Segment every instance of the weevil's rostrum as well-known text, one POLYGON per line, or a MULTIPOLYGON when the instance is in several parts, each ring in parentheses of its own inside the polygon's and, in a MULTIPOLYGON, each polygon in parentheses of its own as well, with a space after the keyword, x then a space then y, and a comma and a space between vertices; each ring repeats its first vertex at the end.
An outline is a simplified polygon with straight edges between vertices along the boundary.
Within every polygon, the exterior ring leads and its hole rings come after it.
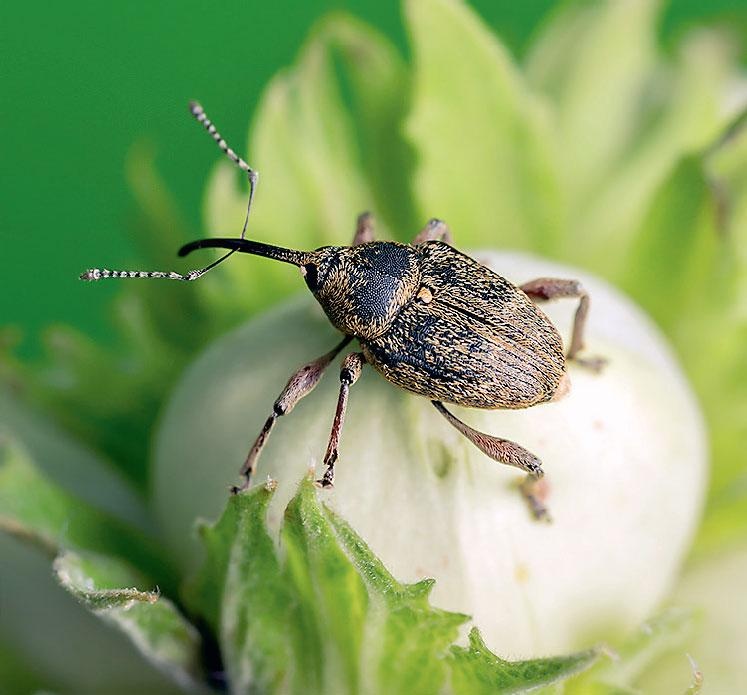
POLYGON ((443 221, 432 219, 409 244, 375 240, 372 216, 364 212, 359 218, 351 246, 327 246, 311 251, 292 250, 245 239, 257 175, 225 142, 197 103, 189 108, 230 159, 248 175, 250 187, 245 222, 238 239, 209 238, 192 242, 179 249, 182 256, 200 248, 224 248, 229 252, 207 266, 183 274, 172 271, 117 271, 90 269, 80 276, 87 281, 108 278, 154 278, 194 281, 237 252, 259 255, 296 266, 331 322, 344 336, 329 352, 297 369, 277 398, 242 467, 243 483, 236 491, 248 488, 260 454, 278 418, 291 412, 296 403, 315 388, 327 367, 352 340, 357 339, 361 350, 347 354, 339 372, 340 390, 324 461, 325 472, 319 482, 324 487, 332 486, 350 387, 356 383, 365 364, 370 364, 393 385, 427 398, 452 426, 492 459, 522 469, 529 474, 521 488, 535 517, 549 519, 535 482, 542 476, 541 460, 516 443, 475 430, 452 414, 443 403, 482 409, 522 409, 557 398, 567 392, 566 365, 568 359, 597 370, 602 361, 579 358, 590 299, 577 280, 542 278, 517 286, 451 246, 451 233, 443 221), (579 299, 568 350, 565 354, 558 331, 534 303, 562 297, 579 299))

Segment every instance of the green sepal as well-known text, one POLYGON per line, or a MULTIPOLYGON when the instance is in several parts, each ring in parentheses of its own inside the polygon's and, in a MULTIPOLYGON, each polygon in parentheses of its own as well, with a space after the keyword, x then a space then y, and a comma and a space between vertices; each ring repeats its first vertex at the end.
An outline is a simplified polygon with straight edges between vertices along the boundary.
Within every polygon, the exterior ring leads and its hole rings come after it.
POLYGON ((402 693, 463 692, 485 678, 506 688, 532 687, 564 678, 591 665, 598 652, 592 651, 564 657, 513 663, 498 659, 485 648, 475 631, 469 650, 453 646, 468 616, 438 609, 428 603, 433 581, 428 579, 409 585, 398 582, 347 523, 319 500, 317 486, 307 477, 287 506, 277 548, 265 525, 274 487, 273 481, 233 496, 216 524, 199 528, 206 551, 205 563, 187 589, 191 607, 215 627, 232 692, 293 693, 402 693))
POLYGON ((201 665, 201 640, 198 632, 179 612, 172 602, 160 596, 158 589, 144 590, 132 585, 142 585, 148 581, 125 562, 115 558, 89 553, 78 553, 67 551, 57 557, 53 566, 55 576, 59 583, 93 613, 125 634, 145 658, 188 692, 206 692, 201 665))
POLYGON ((599 650, 592 649, 565 656, 542 658, 520 661, 507 661, 496 656, 487 648, 480 635, 479 630, 475 627, 469 632, 469 647, 452 646, 449 658, 452 688, 455 695, 477 695, 493 693, 516 693, 561 681, 587 669, 593 665, 600 655, 599 650))

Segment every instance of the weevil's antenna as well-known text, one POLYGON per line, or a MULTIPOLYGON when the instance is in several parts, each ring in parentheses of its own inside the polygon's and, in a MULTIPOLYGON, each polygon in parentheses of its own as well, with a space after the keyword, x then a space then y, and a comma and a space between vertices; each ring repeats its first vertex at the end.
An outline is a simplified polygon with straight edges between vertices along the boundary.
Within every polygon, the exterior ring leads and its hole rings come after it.
POLYGON ((244 239, 234 238, 207 238, 188 243, 179 250, 179 256, 185 256, 195 250, 203 248, 219 248, 230 249, 229 253, 223 256, 206 267, 183 274, 172 271, 130 271, 124 270, 90 269, 80 275, 80 279, 90 281, 111 278, 156 278, 186 281, 195 280, 233 253, 238 252, 261 256, 298 266, 304 265, 308 260, 310 254, 307 252, 284 248, 244 239))
MULTIPOLYGON (((191 101, 189 105, 190 112, 198 122, 202 124, 215 141, 220 149, 243 171, 247 173, 249 184, 249 195, 246 213, 239 241, 244 241, 248 225, 249 216, 259 175, 257 171, 253 169, 230 147, 217 130, 215 126, 207 116, 202 106, 197 101, 191 101)), ((207 266, 182 274, 172 271, 129 271, 125 270, 89 269, 80 275, 80 279, 90 281, 108 278, 160 278, 187 281, 192 281, 197 279, 224 261, 239 249, 225 245, 221 248, 230 248, 231 250, 207 266)), ((267 255, 262 252, 257 255, 267 255)), ((179 255, 186 255, 187 251, 179 255)), ((248 253, 252 251, 243 251, 248 253)))
POLYGON ((197 101, 191 101, 189 106, 191 114, 195 117, 198 122, 202 124, 215 141, 220 149, 243 171, 247 173, 250 188, 246 214, 245 219, 240 238, 244 240, 248 224, 249 215, 255 191, 259 176, 258 172, 254 170, 240 157, 236 153, 227 143, 222 137, 212 122, 207 116, 202 106, 197 101))

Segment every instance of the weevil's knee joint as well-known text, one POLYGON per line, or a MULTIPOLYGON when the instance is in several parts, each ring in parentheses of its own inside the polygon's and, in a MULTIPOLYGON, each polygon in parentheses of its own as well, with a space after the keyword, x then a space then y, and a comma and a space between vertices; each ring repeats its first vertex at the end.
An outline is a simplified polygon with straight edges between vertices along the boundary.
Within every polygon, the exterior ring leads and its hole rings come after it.
POLYGON ((571 382, 568 373, 564 373, 559 382, 558 386, 555 391, 550 401, 553 402, 560 400, 565 397, 569 393, 571 386, 571 382))

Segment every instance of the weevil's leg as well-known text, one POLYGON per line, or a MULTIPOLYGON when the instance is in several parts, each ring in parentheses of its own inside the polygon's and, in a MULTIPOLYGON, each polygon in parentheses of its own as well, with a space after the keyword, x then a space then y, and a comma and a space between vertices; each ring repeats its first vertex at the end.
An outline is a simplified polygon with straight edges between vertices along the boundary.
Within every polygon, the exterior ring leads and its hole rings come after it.
POLYGON ((412 243, 415 245, 429 241, 435 240, 442 241, 448 244, 452 244, 453 240, 450 230, 447 224, 441 220, 435 218, 430 220, 422 230, 417 234, 412 243))
POLYGON ((349 353, 343 361, 340 373, 340 388, 336 410, 328 444, 324 459, 325 471, 321 480, 317 481, 324 488, 332 487, 334 480, 334 466, 338 456, 339 438, 344 422, 349 390, 352 385, 356 383, 361 374, 362 368, 366 361, 363 353, 349 353))
MULTIPOLYGON (((197 101, 192 101, 189 105, 190 111, 197 121, 202 124, 215 141, 221 150, 239 169, 247 174, 249 185, 249 193, 246 214, 240 238, 244 238, 246 233, 250 211, 259 176, 258 172, 250 167, 227 143, 222 137, 212 122, 207 116, 202 106, 197 101)), ((227 256, 234 252, 232 250, 227 256)))
POLYGON ((358 216, 357 221, 355 234, 353 239, 352 246, 357 246, 366 243, 371 242, 375 240, 375 228, 373 215, 369 212, 364 212, 358 216))
POLYGON ((271 413, 251 448, 241 469, 240 473, 244 478, 242 485, 233 488, 232 492, 236 493, 249 487, 252 475, 256 468, 258 458, 268 439, 278 417, 288 414, 302 398, 309 394, 319 382, 325 370, 345 346, 353 339, 347 335, 343 340, 330 351, 317 359, 304 365, 293 374, 276 400, 271 413))
POLYGON ((488 456, 497 462, 516 467, 527 472, 528 476, 520 488, 523 495, 529 504, 531 512, 536 519, 549 520, 549 514, 541 499, 541 491, 538 487, 538 481, 544 476, 541 466, 541 461, 529 451, 512 441, 485 434, 472 428, 457 418, 439 401, 431 401, 434 406, 446 419, 453 426, 480 450, 488 456))
POLYGON ((519 286, 535 303, 560 298, 579 298, 579 304, 574 317, 570 346, 567 352, 567 358, 598 372, 604 365, 606 361, 602 358, 579 358, 578 353, 584 348, 584 332, 590 304, 590 297, 579 281, 550 278, 540 278, 519 286))

